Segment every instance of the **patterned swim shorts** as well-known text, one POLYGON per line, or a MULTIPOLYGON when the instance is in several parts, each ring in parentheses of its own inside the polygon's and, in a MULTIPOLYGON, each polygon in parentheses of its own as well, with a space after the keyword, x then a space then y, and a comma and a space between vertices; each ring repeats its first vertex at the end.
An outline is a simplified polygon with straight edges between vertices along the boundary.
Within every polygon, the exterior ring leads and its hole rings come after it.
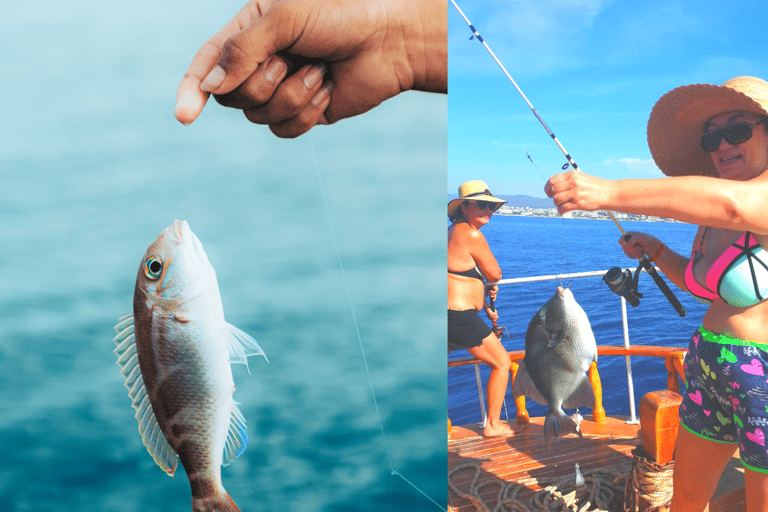
POLYGON ((683 364, 687 383, 680 411, 680 423, 691 433, 715 442, 738 443, 742 462, 744 466, 755 471, 768 473, 768 449, 765 444, 768 433, 768 354, 763 348, 767 345, 711 333, 701 326, 692 338, 683 364))

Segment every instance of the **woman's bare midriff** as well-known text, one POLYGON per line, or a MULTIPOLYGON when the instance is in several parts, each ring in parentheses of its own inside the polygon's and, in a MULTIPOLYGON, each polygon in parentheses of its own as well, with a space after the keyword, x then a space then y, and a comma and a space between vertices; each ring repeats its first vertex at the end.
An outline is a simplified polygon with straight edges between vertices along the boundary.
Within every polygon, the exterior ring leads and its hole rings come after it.
POLYGON ((448 309, 459 311, 463 311, 473 309, 477 311, 481 310, 483 306, 484 294, 484 287, 482 282, 473 278, 448 274, 447 292, 448 302, 448 309))
POLYGON ((768 332, 765 328, 768 323, 768 300, 747 308, 742 308, 728 305, 721 299, 716 299, 710 307, 704 317, 702 323, 703 327, 709 331, 718 334, 724 334, 734 338, 768 344, 768 332))

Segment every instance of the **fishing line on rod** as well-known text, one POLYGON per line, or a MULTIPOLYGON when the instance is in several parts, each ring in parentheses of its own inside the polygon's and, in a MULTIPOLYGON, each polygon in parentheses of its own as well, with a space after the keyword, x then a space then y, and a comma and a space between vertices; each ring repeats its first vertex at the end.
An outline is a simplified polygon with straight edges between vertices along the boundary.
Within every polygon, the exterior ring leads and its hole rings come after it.
MULTIPOLYGON (((568 268, 569 268, 568 261, 568 255, 566 246, 565 241, 565 217, 561 215, 561 234, 560 238, 561 244, 561 258, 560 262, 561 266, 561 276, 567 274, 568 268)), ((540 176, 545 180, 546 180, 542 173, 528 152, 525 153, 529 161, 533 164, 540 176)), ((562 276, 560 282, 561 288, 563 285, 562 276)))
MULTIPOLYGON (((577 164, 545 123, 526 96, 488 45, 460 8, 455 0, 451 0, 451 2, 472 31, 472 35, 469 40, 476 38, 485 48, 504 73, 520 95, 525 101, 535 116, 566 157, 569 162, 563 166, 563 170, 567 169, 569 165, 573 167, 574 171, 579 171, 577 164)), ((646 270, 678 314, 682 317, 686 315, 686 311, 677 299, 664 280, 658 274, 646 255, 642 254, 638 259, 640 266, 646 270)), ((625 237, 626 240, 628 236, 615 217, 610 210, 604 209, 606 213, 625 237)))
POLYGON ((356 334, 361 352, 366 373, 375 408, 377 420, 378 421, 389 465, 391 477, 398 476, 404 481, 432 502, 440 509, 446 511, 439 504, 401 474, 395 470, 392 461, 391 455, 383 425, 365 352, 346 276, 334 228, 333 223, 318 164, 312 140, 311 134, 307 134, 318 178, 320 189, 327 215, 336 252, 349 305, 356 334))

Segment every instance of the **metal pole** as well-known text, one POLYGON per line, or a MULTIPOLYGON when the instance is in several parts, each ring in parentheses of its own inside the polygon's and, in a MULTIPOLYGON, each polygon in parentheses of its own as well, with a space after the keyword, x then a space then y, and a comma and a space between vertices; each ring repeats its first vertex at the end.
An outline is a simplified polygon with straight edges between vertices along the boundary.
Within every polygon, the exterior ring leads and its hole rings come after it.
POLYGON ((483 396, 483 391, 480 373, 479 365, 475 364, 474 367, 478 390, 480 409, 481 407, 481 414, 483 418, 482 427, 485 428, 487 421, 487 415, 485 407, 485 402, 483 396))
MULTIPOLYGON (((635 424, 639 423, 636 417, 635 409, 634 392, 631 362, 631 357, 629 355, 625 356, 628 385, 628 391, 630 411, 630 419, 626 422, 629 424, 635 424)), ((621 306, 624 342, 625 348, 629 349, 630 345, 628 331, 628 325, 626 299, 621 295, 621 306)))

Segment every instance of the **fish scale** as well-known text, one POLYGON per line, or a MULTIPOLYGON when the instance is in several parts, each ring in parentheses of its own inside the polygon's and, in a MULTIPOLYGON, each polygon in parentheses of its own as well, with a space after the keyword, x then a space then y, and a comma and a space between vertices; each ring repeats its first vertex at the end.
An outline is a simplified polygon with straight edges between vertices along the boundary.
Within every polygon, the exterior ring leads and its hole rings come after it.
POLYGON ((196 512, 235 512, 239 510, 222 485, 220 468, 241 454, 247 443, 244 419, 233 398, 234 386, 230 363, 247 363, 247 356, 265 355, 253 338, 225 321, 215 274, 200 243, 185 221, 176 221, 162 232, 146 252, 138 272, 133 303, 135 313, 122 317, 116 326, 115 351, 136 415, 144 444, 158 465, 172 477, 180 460, 185 469, 192 491, 192 509, 196 512))

